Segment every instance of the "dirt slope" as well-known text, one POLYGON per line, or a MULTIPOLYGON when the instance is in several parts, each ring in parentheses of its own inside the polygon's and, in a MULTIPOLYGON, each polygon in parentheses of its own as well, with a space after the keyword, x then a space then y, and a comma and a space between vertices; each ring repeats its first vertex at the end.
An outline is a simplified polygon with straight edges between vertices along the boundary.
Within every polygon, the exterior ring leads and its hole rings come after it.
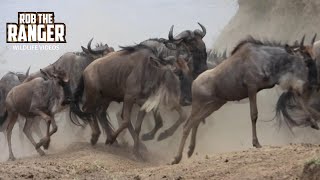
POLYGON ((106 147, 102 143, 93 148, 87 143, 77 143, 72 145, 65 150, 42 157, 35 156, 18 160, 14 162, 4 162, 0 164, 0 178, 7 179, 106 179, 236 179, 294 179, 299 178, 303 170, 303 165, 317 155, 320 150, 319 145, 303 144, 297 144, 280 147, 275 147, 267 146, 260 149, 251 149, 243 151, 225 153, 210 155, 195 155, 190 159, 183 159, 182 163, 178 165, 164 165, 171 160, 155 154, 150 154, 146 155, 147 161, 136 161, 126 147, 106 147))
POLYGON ((214 45, 214 47, 223 50, 227 47, 230 52, 237 42, 248 35, 252 35, 255 37, 266 38, 274 40, 288 41, 291 42, 297 39, 301 39, 303 34, 307 34, 308 43, 314 33, 320 32, 320 25, 319 21, 320 11, 320 1, 316 0, 266 0, 262 1, 252 0, 238 0, 239 7, 238 11, 221 33, 214 45))

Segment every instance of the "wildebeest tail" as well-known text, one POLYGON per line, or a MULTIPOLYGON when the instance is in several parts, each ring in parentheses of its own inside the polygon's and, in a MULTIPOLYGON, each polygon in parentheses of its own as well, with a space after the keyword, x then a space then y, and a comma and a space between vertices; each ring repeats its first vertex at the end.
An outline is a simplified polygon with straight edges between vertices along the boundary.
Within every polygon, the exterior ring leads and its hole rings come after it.
POLYGON ((0 115, 0 126, 2 126, 6 120, 8 115, 8 111, 4 111, 6 112, 2 115, 0 115))
POLYGON ((102 117, 98 117, 98 120, 101 126, 104 130, 104 133, 108 135, 109 134, 113 133, 114 128, 113 127, 110 121, 110 117, 109 116, 107 112, 105 117, 100 116, 102 117))
POLYGON ((84 83, 83 76, 81 76, 80 81, 76 89, 72 99, 70 103, 70 111, 69 115, 72 122, 77 125, 81 125, 82 126, 79 122, 77 118, 78 117, 84 121, 85 123, 89 121, 90 121, 91 118, 93 118, 93 115, 90 113, 83 112, 80 108, 79 103, 80 105, 84 89, 84 83), (76 115, 77 117, 73 116, 76 115))

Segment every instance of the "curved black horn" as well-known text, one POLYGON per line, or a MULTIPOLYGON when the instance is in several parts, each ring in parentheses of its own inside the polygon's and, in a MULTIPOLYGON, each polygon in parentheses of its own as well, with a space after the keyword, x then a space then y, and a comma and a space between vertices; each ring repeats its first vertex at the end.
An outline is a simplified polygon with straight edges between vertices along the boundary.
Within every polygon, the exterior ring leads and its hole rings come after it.
POLYGON ((26 72, 25 76, 28 77, 29 76, 29 72, 31 67, 30 65, 26 72))
POLYGON ((316 32, 313 38, 312 37, 311 45, 313 45, 316 39, 317 35, 317 34, 316 32))
POLYGON ((206 34, 206 29, 202 24, 198 22, 198 23, 202 30, 201 36, 204 37, 206 34))
POLYGON ((304 35, 301 40, 300 45, 300 47, 304 46, 305 35, 304 35))
POLYGON ((173 31, 174 25, 172 25, 169 32, 168 37, 168 38, 170 41, 174 40, 173 37, 173 31))
POLYGON ((101 55, 107 48, 99 50, 92 50, 91 48, 91 44, 93 40, 93 37, 88 43, 87 47, 88 51, 92 54, 101 55))

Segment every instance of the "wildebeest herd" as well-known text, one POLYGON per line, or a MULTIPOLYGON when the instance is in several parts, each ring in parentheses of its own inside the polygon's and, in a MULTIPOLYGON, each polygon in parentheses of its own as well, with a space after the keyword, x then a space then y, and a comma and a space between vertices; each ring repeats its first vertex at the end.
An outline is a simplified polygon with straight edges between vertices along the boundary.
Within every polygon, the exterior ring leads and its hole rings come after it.
POLYGON ((305 37, 291 45, 270 41, 262 41, 249 36, 238 43, 229 56, 225 53, 219 54, 213 50, 207 50, 203 38, 207 32, 206 28, 199 23, 201 29, 192 30, 186 30, 174 36, 172 26, 169 32, 168 39, 160 38, 149 39, 135 45, 122 47, 118 52, 108 45, 98 44, 95 48, 91 48, 92 38, 86 48, 82 47, 82 52, 69 52, 62 55, 56 62, 29 75, 29 68, 26 74, 9 72, 0 81, 0 130, 6 134, 9 150, 9 160, 15 160, 11 146, 11 136, 13 128, 19 118, 21 129, 40 155, 45 154, 41 147, 48 149, 50 142, 50 138, 58 129, 54 116, 64 110, 69 108, 69 117, 74 124, 82 126, 89 124, 92 130, 91 139, 91 144, 95 146, 101 133, 100 126, 107 135, 106 144, 118 143, 116 138, 123 130, 128 129, 134 141, 134 154, 139 158, 143 158, 139 149, 146 148, 140 140, 141 125, 146 114, 152 112, 156 126, 150 132, 142 135, 142 140, 151 140, 163 125, 160 109, 178 111, 179 119, 168 129, 164 131, 158 136, 158 140, 162 140, 171 136, 184 121, 182 137, 177 155, 172 164, 180 163, 186 140, 191 130, 191 136, 188 154, 189 158, 193 154, 195 147, 198 126, 211 114, 229 101, 238 101, 245 98, 249 98, 252 127, 252 143, 254 147, 261 147, 257 137, 256 124, 258 116, 257 101, 257 93, 261 90, 271 88, 278 84, 284 91, 277 103, 277 119, 282 120, 292 126, 298 126, 303 125, 318 129, 317 121, 319 114, 319 74, 317 73, 320 68, 320 43, 315 42, 316 34, 309 45, 304 44, 305 37), (111 102, 124 102, 120 111, 119 127, 114 129, 107 111, 111 102), (134 126, 130 119, 134 104, 140 106, 134 126), (46 121, 46 134, 42 135, 39 123, 40 119, 46 121), (182 106, 189 106, 193 107, 189 117, 182 106), (38 143, 33 139, 32 132, 36 133, 41 138, 38 143), (305 114, 296 119, 295 111, 305 114))

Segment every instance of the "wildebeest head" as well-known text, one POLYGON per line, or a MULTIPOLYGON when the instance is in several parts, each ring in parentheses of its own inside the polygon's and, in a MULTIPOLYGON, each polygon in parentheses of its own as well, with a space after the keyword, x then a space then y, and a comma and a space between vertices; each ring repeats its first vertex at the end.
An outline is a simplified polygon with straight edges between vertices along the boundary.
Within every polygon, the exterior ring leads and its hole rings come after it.
POLYGON ((202 30, 197 29, 193 31, 188 30, 184 31, 177 35, 177 36, 173 37, 173 25, 171 28, 169 32, 169 40, 172 41, 176 42, 177 44, 182 43, 186 44, 186 45, 191 53, 193 58, 193 65, 192 69, 193 73, 193 77, 195 78, 200 74, 206 70, 208 69, 207 64, 207 55, 205 43, 204 44, 203 38, 206 34, 206 29, 202 24, 198 23, 200 26, 202 30))
POLYGON ((54 67, 49 70, 51 71, 48 71, 40 69, 40 71, 44 76, 47 79, 53 80, 54 81, 63 88, 63 91, 65 99, 62 103, 62 105, 69 104, 72 99, 72 94, 71 92, 69 78, 66 72, 63 70, 59 68, 56 68, 53 64, 52 66, 54 67))
POLYGON ((180 104, 184 106, 190 105, 192 101, 192 97, 191 88, 193 79, 192 74, 192 73, 189 68, 188 63, 185 59, 188 59, 184 56, 180 55, 177 59, 175 63, 174 73, 179 77, 181 94, 180 100, 180 104))
POLYGON ((81 47, 84 53, 86 53, 86 54, 91 56, 95 58, 94 59, 101 57, 111 52, 114 52, 114 49, 113 48, 108 46, 107 44, 103 45, 102 43, 96 45, 96 48, 92 49, 91 46, 91 44, 93 40, 93 37, 88 43, 87 48, 86 48, 82 46, 81 47))
POLYGON ((44 70, 40 69, 40 72, 44 75, 46 79, 58 80, 58 82, 65 82, 65 83, 69 82, 69 78, 66 72, 59 68, 57 68, 53 65, 52 64, 53 68, 52 69, 45 71, 47 70, 44 70))
POLYGON ((192 96, 191 89, 193 80, 193 76, 191 68, 193 67, 192 55, 186 45, 187 44, 181 43, 175 44, 170 42, 171 41, 165 43, 168 48, 176 51, 176 56, 173 58, 168 57, 169 61, 173 61, 174 67, 173 65, 174 69, 173 72, 179 77, 181 94, 180 100, 180 104, 184 106, 190 105, 192 100, 192 96))
POLYGON ((310 45, 304 45, 305 35, 302 38, 300 42, 300 43, 295 42, 294 46, 290 46, 286 45, 286 50, 290 53, 300 56, 305 62, 306 65, 308 69, 308 79, 310 87, 315 87, 319 86, 318 74, 316 66, 315 57, 313 50, 313 45, 315 41, 317 34, 315 34, 312 39, 310 45))

